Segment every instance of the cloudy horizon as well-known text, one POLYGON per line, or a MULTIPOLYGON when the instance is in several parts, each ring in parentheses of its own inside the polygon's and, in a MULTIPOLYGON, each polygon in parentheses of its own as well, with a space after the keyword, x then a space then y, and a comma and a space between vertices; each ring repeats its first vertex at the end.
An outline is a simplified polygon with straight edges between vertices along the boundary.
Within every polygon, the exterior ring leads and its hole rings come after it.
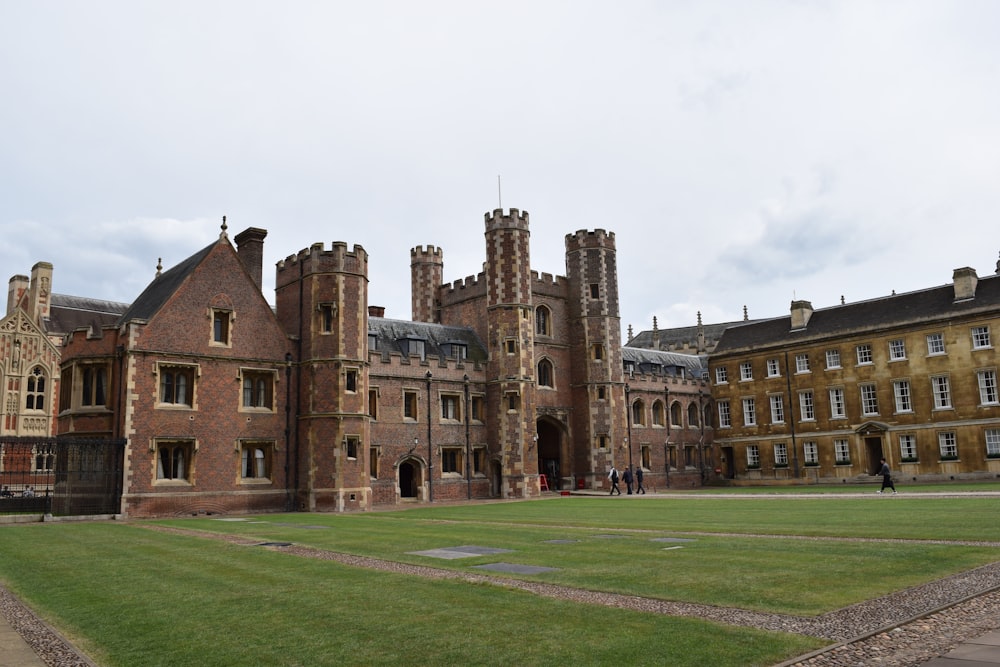
POLYGON ((1000 205, 1000 47, 994 37, 1000 4, 988 0, 912 1, 755 0, 748 2, 513 2, 496 5, 462 2, 128 2, 122 1, 24 3, 0 0, 0 118, 5 136, 0 158, 0 262, 9 276, 26 273, 39 260, 54 264, 53 292, 130 303, 153 278, 159 259, 167 269, 216 239, 225 214, 231 238, 247 227, 265 228, 264 293, 273 304, 274 264, 315 243, 361 245, 369 254, 369 301, 396 319, 410 319, 409 251, 416 246, 442 247, 446 283, 480 273, 485 254, 483 214, 501 206, 530 212, 532 269, 564 276, 564 236, 581 229, 605 229, 616 235, 622 331, 685 326, 734 320, 785 316, 792 299, 808 299, 816 309, 947 284, 955 267, 972 266, 982 276, 995 273, 1000 245, 987 236, 1000 205))

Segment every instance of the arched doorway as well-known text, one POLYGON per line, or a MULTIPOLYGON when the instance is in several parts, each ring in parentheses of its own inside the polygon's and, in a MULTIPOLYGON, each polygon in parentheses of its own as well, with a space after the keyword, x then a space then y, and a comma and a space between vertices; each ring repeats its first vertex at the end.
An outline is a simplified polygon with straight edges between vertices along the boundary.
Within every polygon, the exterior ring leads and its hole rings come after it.
POLYGON ((419 462, 410 459, 400 463, 398 469, 398 480, 400 492, 400 497, 406 499, 415 499, 420 497, 419 491, 422 484, 422 467, 419 462))
POLYGON ((545 475, 550 490, 558 490, 562 488, 562 478, 568 474, 568 469, 563 465, 562 452, 562 430, 559 425, 548 419, 538 419, 536 424, 537 442, 538 472, 545 475))

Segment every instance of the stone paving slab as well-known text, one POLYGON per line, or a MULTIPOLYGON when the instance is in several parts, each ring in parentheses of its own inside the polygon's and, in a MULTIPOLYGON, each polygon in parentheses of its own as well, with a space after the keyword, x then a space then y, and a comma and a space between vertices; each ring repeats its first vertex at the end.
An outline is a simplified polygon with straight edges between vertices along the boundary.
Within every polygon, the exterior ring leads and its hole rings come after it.
POLYGON ((553 571, 558 571, 559 568, 555 568, 498 562, 489 564, 472 566, 473 569, 478 569, 517 574, 536 574, 553 571))
POLYGON ((693 542, 697 540, 689 538, 681 538, 663 537, 661 538, 652 538, 651 541, 656 542, 679 543, 693 542))
POLYGON ((0 667, 44 667, 45 663, 41 659, 21 636, 10 624, 4 616, 0 615, 0 667))
POLYGON ((492 555, 504 553, 510 553, 514 550, 479 546, 473 545, 464 545, 460 546, 420 551, 406 552, 409 554, 449 560, 479 556, 484 555, 492 555))

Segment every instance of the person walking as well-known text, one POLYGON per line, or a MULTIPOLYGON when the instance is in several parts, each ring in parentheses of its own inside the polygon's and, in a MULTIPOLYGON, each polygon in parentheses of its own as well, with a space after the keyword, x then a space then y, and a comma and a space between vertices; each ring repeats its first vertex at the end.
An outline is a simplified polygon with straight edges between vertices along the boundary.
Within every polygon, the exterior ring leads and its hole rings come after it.
POLYGON ((632 496, 633 490, 633 474, 630 465, 625 470, 623 475, 623 479, 626 485, 627 489, 627 494, 632 496))
POLYGON ((612 464, 608 477, 611 482, 611 490, 609 495, 613 495, 617 491, 618 495, 622 495, 618 484, 619 482, 619 474, 616 468, 612 464))
POLYGON ((635 472, 635 477, 637 486, 636 490, 636 494, 646 494, 643 484, 643 475, 644 475, 642 467, 638 466, 635 472))
POLYGON ((886 488, 891 488, 893 495, 897 493, 891 476, 891 472, 885 458, 881 458, 881 467, 879 473, 883 478, 882 485, 878 493, 880 494, 884 492, 886 488))

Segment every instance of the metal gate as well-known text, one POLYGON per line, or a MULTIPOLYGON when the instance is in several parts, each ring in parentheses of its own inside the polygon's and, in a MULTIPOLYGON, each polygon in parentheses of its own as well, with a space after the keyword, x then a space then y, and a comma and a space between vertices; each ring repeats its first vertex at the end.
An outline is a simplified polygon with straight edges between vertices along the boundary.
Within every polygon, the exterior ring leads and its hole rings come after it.
POLYGON ((95 439, 71 437, 32 438, 9 437, 0 439, 0 514, 49 514, 67 516, 114 514, 119 512, 122 488, 125 439, 95 439))

